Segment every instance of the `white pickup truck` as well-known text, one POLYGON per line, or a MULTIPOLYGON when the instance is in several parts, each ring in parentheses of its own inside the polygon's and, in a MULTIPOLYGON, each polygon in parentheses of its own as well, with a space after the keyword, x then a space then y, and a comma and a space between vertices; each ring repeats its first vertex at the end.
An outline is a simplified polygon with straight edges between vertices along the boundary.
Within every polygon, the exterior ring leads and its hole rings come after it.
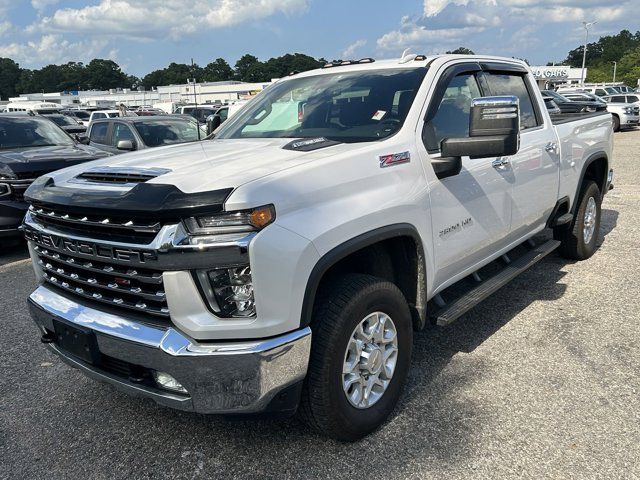
POLYGON ((308 423, 330 437, 350 441, 363 437, 383 423, 398 401, 410 367, 413 333, 428 324, 447 325, 557 247, 566 258, 586 259, 595 252, 600 223, 601 202, 612 183, 612 122, 610 113, 573 114, 550 119, 528 66, 513 59, 479 56, 408 56, 399 60, 343 62, 279 80, 217 130, 215 139, 131 153, 69 168, 39 178, 25 194, 30 205, 23 226, 39 285, 29 298, 32 314, 48 347, 70 365, 95 378, 174 408, 204 413, 299 412, 308 423), (542 229, 553 228, 554 239, 536 242, 542 229))

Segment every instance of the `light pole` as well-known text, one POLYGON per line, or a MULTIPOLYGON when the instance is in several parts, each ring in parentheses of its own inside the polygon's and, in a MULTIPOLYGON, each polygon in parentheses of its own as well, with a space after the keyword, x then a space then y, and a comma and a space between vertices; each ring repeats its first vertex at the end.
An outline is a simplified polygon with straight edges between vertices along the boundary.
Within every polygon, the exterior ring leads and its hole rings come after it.
POLYGON ((585 69, 586 57, 588 38, 589 28, 596 24, 597 22, 595 21, 593 22, 582 22, 583 25, 585 29, 585 41, 583 51, 583 58, 581 74, 581 86, 584 86, 585 75, 584 74, 585 69))
POLYGON ((614 66, 613 71, 613 78, 612 83, 615 83, 616 76, 617 62, 618 61, 613 61, 614 66))

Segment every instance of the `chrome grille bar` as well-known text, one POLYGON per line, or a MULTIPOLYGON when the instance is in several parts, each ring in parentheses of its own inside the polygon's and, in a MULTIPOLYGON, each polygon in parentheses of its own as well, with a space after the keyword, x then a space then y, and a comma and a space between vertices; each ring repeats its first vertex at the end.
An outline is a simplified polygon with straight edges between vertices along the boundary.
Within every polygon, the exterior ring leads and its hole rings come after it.
POLYGON ((138 221, 130 220, 123 221, 123 220, 97 216, 73 215, 66 213, 57 212, 54 210, 41 207, 30 206, 29 210, 35 217, 44 221, 50 220, 54 220, 58 223, 87 227, 95 227, 108 229, 111 228, 124 229, 144 233, 155 233, 159 232, 162 226, 159 222, 147 222, 143 223, 138 221))
POLYGON ((56 261, 72 267, 80 268, 91 273, 104 274, 108 274, 129 279, 133 279, 142 283, 160 285, 162 284, 162 274, 159 272, 148 272, 137 269, 127 268, 112 264, 63 255, 53 251, 50 251, 34 243, 33 248, 36 253, 38 253, 39 257, 56 261))

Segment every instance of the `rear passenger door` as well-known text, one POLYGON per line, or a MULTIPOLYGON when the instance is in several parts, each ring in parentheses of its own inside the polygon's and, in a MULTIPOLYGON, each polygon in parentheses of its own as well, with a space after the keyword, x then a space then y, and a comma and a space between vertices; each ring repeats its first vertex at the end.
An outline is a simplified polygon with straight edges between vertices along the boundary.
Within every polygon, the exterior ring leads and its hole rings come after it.
POLYGON ((498 64, 488 66, 483 74, 483 79, 491 95, 512 95, 519 98, 521 145, 517 154, 509 158, 509 163, 507 167, 514 177, 513 204, 510 239, 514 241, 544 226, 558 198, 560 158, 560 151, 554 127, 550 122, 548 115, 544 115, 535 93, 537 88, 526 71, 504 70, 498 64))

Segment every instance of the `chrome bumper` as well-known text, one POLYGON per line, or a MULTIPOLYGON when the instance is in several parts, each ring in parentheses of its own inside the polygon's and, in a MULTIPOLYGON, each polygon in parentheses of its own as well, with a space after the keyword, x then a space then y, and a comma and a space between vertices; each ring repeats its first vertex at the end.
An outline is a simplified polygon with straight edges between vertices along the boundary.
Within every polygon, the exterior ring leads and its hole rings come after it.
POLYGON ((51 335, 55 330, 53 323, 54 319, 94 332, 101 357, 115 359, 145 370, 165 372, 174 377, 187 390, 186 394, 176 393, 120 375, 97 364, 88 363, 59 348, 55 343, 47 343, 48 347, 70 365, 80 369, 89 376, 112 384, 128 393, 149 397, 161 404, 187 411, 227 414, 290 410, 295 409, 300 391, 299 387, 306 374, 311 344, 311 329, 306 328, 274 338, 241 342, 196 342, 173 328, 147 324, 97 309, 70 299, 44 286, 40 286, 30 295, 29 304, 33 318, 44 335, 51 335))

